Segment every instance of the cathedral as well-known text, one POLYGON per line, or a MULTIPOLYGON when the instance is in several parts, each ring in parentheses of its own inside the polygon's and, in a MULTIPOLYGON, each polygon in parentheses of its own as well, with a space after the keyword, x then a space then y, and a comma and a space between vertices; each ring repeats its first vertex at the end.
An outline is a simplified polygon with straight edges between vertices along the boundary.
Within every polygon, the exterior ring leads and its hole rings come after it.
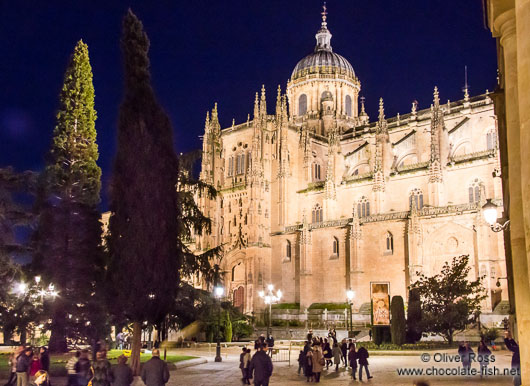
POLYGON ((268 108, 265 87, 255 96, 253 113, 245 122, 221 128, 216 105, 207 116, 204 130, 200 179, 215 186, 219 193, 216 198, 197 197, 200 207, 213 222, 211 234, 196 237, 195 248, 202 251, 222 243, 224 250, 221 266, 224 292, 243 313, 261 312, 266 306, 258 294, 272 284, 283 293, 280 303, 292 303, 304 310, 316 303, 345 303, 347 290, 354 290, 353 307, 355 312, 370 305, 373 285, 384 284, 390 296, 401 295, 407 302, 409 285, 422 273, 429 276, 439 273, 444 263, 459 255, 469 255, 471 280, 482 275, 488 296, 482 312, 490 312, 507 296, 503 232, 493 232, 483 218, 482 207, 488 198, 502 207, 502 192, 494 105, 487 93, 471 97, 465 88, 462 100, 442 103, 436 86, 430 108, 420 110, 414 101, 409 112, 389 118, 385 116, 384 103, 380 98, 378 116, 371 120, 360 97, 361 85, 349 60, 333 51, 325 8, 314 51, 296 63, 285 92, 278 86, 274 104, 268 108))

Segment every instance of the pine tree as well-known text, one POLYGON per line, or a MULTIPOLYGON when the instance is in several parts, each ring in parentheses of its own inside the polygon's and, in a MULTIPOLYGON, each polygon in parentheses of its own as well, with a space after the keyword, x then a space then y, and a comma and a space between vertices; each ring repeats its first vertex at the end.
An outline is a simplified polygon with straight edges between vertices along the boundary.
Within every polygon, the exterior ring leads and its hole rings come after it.
POLYGON ((174 303, 179 279, 179 271, 182 259, 177 247, 179 233, 177 195, 176 191, 178 170, 176 155, 173 146, 172 130, 168 116, 158 103, 151 85, 148 54, 149 41, 140 21, 130 9, 123 20, 121 45, 124 59, 125 94, 120 109, 118 127, 118 144, 111 187, 111 215, 109 227, 110 235, 108 242, 110 256, 109 277, 108 282, 111 286, 113 314, 126 316, 133 324, 131 366, 136 375, 139 371, 141 326, 144 321, 157 325, 161 323, 174 303))
POLYGON ((417 289, 411 288, 409 292, 409 299, 407 311, 407 324, 406 339, 408 343, 415 343, 419 341, 422 337, 421 322, 422 316, 420 295, 417 289))
POLYGON ((100 217, 96 207, 100 200, 100 183, 101 171, 97 164, 98 154, 96 139, 95 121, 97 117, 94 107, 94 89, 87 45, 80 40, 75 48, 65 73, 63 86, 61 90, 56 124, 45 170, 40 177, 38 203, 39 224, 35 237, 34 269, 41 272, 46 279, 54 284, 60 295, 48 304, 47 308, 51 314, 50 351, 63 352, 67 350, 67 337, 78 336, 83 328, 91 319, 87 311, 89 303, 96 301, 94 295, 101 272, 102 266, 100 217))
POLYGON ((393 296, 391 303, 391 313, 392 317, 391 324, 391 335, 392 343, 400 346, 405 343, 406 322, 405 318, 403 297, 399 296, 393 296))

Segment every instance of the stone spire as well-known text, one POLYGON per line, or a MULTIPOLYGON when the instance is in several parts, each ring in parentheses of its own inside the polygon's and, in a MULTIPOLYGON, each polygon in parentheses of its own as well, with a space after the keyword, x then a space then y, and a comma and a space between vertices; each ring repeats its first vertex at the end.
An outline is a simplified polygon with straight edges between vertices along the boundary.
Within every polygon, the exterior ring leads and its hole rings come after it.
POLYGON ((359 115, 359 122, 361 125, 365 125, 369 123, 369 117, 365 110, 365 98, 364 96, 360 98, 361 104, 361 111, 359 115))
POLYGON ((330 42, 332 35, 327 27, 327 9, 326 4, 324 1, 323 10, 321 13, 322 19, 321 27, 315 36, 317 43, 315 48, 315 52, 320 51, 332 51, 332 48, 330 42))
POLYGON ((212 111, 211 127, 211 130, 216 133, 219 131, 220 131, 220 125, 218 117, 218 113, 217 102, 215 102, 214 107, 212 111))
POLYGON ((257 91, 255 95, 254 108, 254 120, 257 120, 259 116, 259 100, 258 93, 257 91))
POLYGON ((279 121, 281 117, 282 109, 282 103, 281 88, 279 84, 277 90, 276 109, 276 120, 279 121))
POLYGON ((259 110, 260 116, 263 117, 267 115, 266 97, 265 94, 265 87, 266 86, 262 85, 261 93, 261 97, 260 101, 259 110))
POLYGON ((444 204, 443 197, 443 170, 447 164, 448 158, 449 145, 448 134, 444 122, 444 113, 440 105, 439 92, 435 86, 433 103, 431 111, 431 125, 430 129, 431 137, 431 151, 429 167, 429 203, 434 206, 439 206, 444 204))
POLYGON ((439 93, 437 88, 435 85, 434 92, 434 97, 431 115, 431 155, 430 162, 432 163, 437 161, 440 162, 440 135, 439 130, 441 124, 443 127, 443 114, 440 108, 439 99, 439 93))
POLYGON ((381 96, 379 103, 379 109, 378 122, 376 130, 376 134, 383 134, 388 133, 387 122, 385 118, 383 98, 381 96))
POLYGON ((463 90, 464 94, 464 102, 469 102, 469 87, 467 77, 467 64, 465 67, 465 81, 463 90))

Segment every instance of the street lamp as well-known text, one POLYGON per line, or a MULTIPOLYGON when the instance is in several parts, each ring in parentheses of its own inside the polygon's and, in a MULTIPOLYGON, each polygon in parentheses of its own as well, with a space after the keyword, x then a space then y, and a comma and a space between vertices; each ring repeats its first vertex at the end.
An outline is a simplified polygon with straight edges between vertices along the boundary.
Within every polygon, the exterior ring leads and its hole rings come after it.
POLYGON ((220 327, 221 311, 220 300, 222 297, 224 293, 224 288, 221 286, 217 285, 214 289, 214 295, 216 299, 218 299, 219 303, 218 314, 217 337, 216 354, 215 358, 215 362, 221 362, 222 360, 221 354, 220 333, 220 327))
POLYGON ((268 292, 261 291, 258 293, 260 297, 264 300, 265 304, 268 304, 269 308, 268 328, 267 332, 267 336, 271 336, 271 329, 272 309, 272 304, 278 303, 280 300, 282 296, 282 291, 280 290, 277 291, 275 295, 274 291, 274 287, 271 283, 267 287, 268 292))
POLYGON ((494 204, 491 199, 487 199, 486 202, 482 208, 485 221, 489 224, 491 229, 495 232, 499 232, 505 230, 509 224, 510 220, 505 221, 503 225, 497 222, 497 205, 494 204))
POLYGON ((355 291, 351 290, 351 288, 345 292, 348 300, 349 310, 349 322, 348 337, 351 338, 353 337, 353 331, 352 314, 352 310, 353 300, 355 296, 355 291))

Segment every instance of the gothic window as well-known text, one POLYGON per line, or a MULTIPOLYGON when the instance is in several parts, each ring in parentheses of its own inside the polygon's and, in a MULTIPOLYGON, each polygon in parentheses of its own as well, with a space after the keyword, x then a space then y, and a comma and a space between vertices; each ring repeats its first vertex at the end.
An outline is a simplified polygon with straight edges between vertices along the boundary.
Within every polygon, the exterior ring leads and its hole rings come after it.
POLYGON ((417 188, 416 188, 412 190, 411 191, 409 195, 409 207, 411 210, 413 202, 418 210, 422 209, 424 205, 423 198, 423 194, 421 190, 417 188))
POLYGON ((261 215, 261 204, 258 204, 258 215, 261 215))
POLYGON ((228 212, 231 213, 231 201, 229 201, 229 203, 228 212))
POLYGON ((496 278, 496 270, 495 266, 491 266, 490 271, 490 277, 492 278, 496 278))
POLYGON ((230 157, 229 159, 228 176, 233 176, 234 170, 234 161, 233 157, 230 157))
POLYGON ((487 150, 492 150, 496 148, 497 142, 495 129, 491 129, 487 134, 487 150))
POLYGON ((479 179, 475 179, 468 188, 468 197, 469 203, 476 203, 480 202, 481 194, 481 190, 482 184, 479 179))
POLYGON ((239 198, 239 207, 242 207, 242 200, 243 199, 239 198))
POLYGON ((249 152, 247 152, 247 168, 249 168, 251 164, 251 153, 249 152))
POLYGON ((370 204, 368 200, 364 195, 359 201, 357 206, 357 210, 359 217, 363 217, 370 216, 370 204))
POLYGON ((238 154, 236 157, 236 173, 237 175, 245 173, 244 172, 245 156, 242 152, 242 154, 238 154))
POLYGON ((312 211, 312 222, 314 223, 318 223, 323 221, 323 213, 322 209, 319 204, 316 204, 312 211))
POLYGON ((273 134, 271 138, 271 144, 274 144, 275 142, 275 134, 273 134))
POLYGON ((298 115, 304 115, 307 111, 307 96, 306 94, 302 94, 299 98, 298 109, 298 115))
POLYGON ((321 165, 318 163, 313 163, 313 181, 320 181, 321 179, 321 165))
POLYGON ((291 242, 288 240, 286 240, 286 246, 285 255, 286 259, 290 261, 291 259, 291 252, 292 254, 291 247, 291 242))
POLYGON ((223 235, 224 231, 224 217, 221 217, 220 222, 220 235, 223 235))
POLYGON ((339 255, 339 242, 338 238, 334 237, 333 238, 333 255, 338 257, 339 255))
POLYGON ((265 209, 265 218, 268 218, 269 216, 268 209, 265 209))
POLYGON ((238 308, 241 313, 244 309, 245 291, 243 286, 239 286, 233 293, 233 307, 238 308))
POLYGON ((393 253, 394 245, 393 240, 393 236, 391 232, 387 232, 386 237, 386 252, 387 252, 391 254, 393 253))
POLYGON ((347 116, 351 117, 352 115, 352 101, 350 96, 348 94, 345 99, 345 111, 347 116))

